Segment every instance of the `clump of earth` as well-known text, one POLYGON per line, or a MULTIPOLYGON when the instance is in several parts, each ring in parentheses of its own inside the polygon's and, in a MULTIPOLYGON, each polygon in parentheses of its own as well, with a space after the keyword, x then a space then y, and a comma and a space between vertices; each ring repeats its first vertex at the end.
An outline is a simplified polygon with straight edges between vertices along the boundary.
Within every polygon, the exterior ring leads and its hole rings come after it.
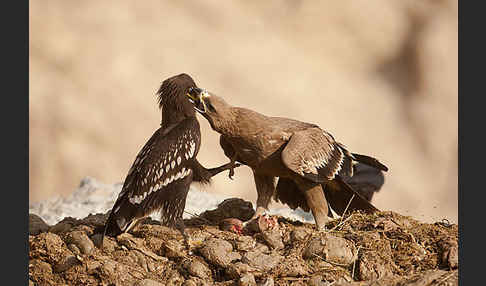
POLYGON ((458 285, 458 226, 445 221, 429 224, 389 211, 370 214, 353 212, 329 222, 325 231, 317 231, 313 223, 303 222, 279 215, 266 215, 245 223, 254 213, 252 203, 236 198, 224 199, 217 207, 185 220, 186 232, 189 237, 187 243, 179 231, 162 225, 152 218, 143 219, 132 231, 113 237, 101 237, 107 213, 90 214, 83 218, 66 217, 55 224, 48 224, 38 215, 31 213, 29 217, 29 285, 254 285, 458 285))

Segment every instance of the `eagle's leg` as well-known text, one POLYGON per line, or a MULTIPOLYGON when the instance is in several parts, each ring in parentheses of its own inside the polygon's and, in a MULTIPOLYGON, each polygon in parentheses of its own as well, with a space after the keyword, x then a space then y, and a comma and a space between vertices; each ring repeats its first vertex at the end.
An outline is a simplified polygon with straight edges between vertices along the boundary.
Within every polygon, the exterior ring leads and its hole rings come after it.
POLYGON ((216 175, 223 171, 228 170, 230 170, 230 175, 233 176, 234 174, 234 168, 240 167, 241 165, 241 164, 233 162, 231 162, 226 164, 225 164, 218 167, 208 169, 208 170, 211 175, 211 177, 216 175))
POLYGON ((185 225, 182 218, 180 218, 175 221, 175 228, 180 231, 184 239, 184 243, 185 243, 187 249, 190 251, 191 245, 191 241, 190 237, 185 230, 185 225))
POLYGON ((254 172, 254 178, 257 191, 257 199, 256 204, 257 206, 256 211, 252 218, 253 219, 259 216, 264 214, 268 209, 269 204, 273 195, 275 191, 275 177, 258 174, 254 172))
POLYGON ((307 204, 312 212, 313 216, 315 220, 317 229, 320 230, 325 230, 325 226, 327 222, 329 222, 328 214, 329 210, 328 204, 326 199, 322 188, 320 184, 311 183, 307 182, 300 182, 296 185, 303 191, 306 199, 307 204))

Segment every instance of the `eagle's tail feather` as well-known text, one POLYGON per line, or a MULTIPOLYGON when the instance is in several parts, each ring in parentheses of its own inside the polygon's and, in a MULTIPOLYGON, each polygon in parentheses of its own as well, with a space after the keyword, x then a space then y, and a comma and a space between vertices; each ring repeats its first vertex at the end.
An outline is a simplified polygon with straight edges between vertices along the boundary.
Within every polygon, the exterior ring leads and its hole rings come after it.
POLYGON ((122 197, 117 201, 112 209, 108 218, 105 224, 104 235, 115 237, 124 232, 126 232, 135 225, 135 224, 140 218, 144 217, 144 213, 141 213, 141 210, 136 208, 133 204, 126 202, 126 198, 122 197))
POLYGON ((342 216, 345 211, 347 206, 347 212, 355 210, 359 210, 363 211, 367 213, 372 213, 379 210, 374 206, 365 198, 358 192, 357 192, 339 176, 336 176, 335 179, 329 182, 323 186, 327 201, 332 208, 338 215, 342 216))
POLYGON ((377 160, 378 159, 369 156, 353 153, 352 154, 356 161, 369 165, 383 171, 388 171, 388 168, 377 160))

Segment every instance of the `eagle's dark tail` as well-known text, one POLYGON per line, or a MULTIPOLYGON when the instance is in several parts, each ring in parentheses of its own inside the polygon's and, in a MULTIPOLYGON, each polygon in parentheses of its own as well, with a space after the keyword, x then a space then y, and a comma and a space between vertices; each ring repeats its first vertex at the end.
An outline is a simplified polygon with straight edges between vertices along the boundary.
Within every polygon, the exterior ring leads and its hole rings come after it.
POLYGON ((364 197, 357 191, 356 191, 347 183, 339 176, 336 176, 335 179, 329 182, 323 186, 325 195, 327 200, 329 204, 332 208, 338 215, 342 216, 347 207, 347 213, 354 210, 359 210, 363 211, 367 213, 372 213, 379 210, 374 206, 364 197))
POLYGON ((378 169, 384 171, 388 171, 388 168, 376 159, 372 157, 364 155, 353 153, 352 154, 353 156, 356 161, 363 163, 378 169))
POLYGON ((374 194, 379 191, 383 185, 385 180, 384 175, 382 170, 376 168, 363 163, 358 163, 353 166, 353 177, 343 177, 343 180, 347 183, 357 192, 369 201, 371 201, 374 194))
POLYGON ((115 237, 122 233, 127 231, 135 225, 139 218, 143 217, 143 215, 133 204, 129 203, 126 197, 122 196, 118 198, 113 207, 106 222, 103 236, 107 235, 110 236, 115 237))

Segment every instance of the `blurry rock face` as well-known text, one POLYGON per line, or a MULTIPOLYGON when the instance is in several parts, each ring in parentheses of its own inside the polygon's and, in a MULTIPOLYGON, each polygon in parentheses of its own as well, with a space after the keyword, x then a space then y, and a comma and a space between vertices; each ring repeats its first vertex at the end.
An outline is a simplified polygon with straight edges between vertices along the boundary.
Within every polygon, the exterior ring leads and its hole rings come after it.
MULTIPOLYGON (((159 125, 161 116, 154 94, 163 79, 185 71, 193 76, 197 84, 223 96, 234 105, 248 107, 269 115, 290 117, 319 124, 355 152, 374 155, 390 167, 383 190, 373 198, 380 209, 390 209, 431 221, 446 217, 457 222, 457 1, 277 1, 254 2, 234 1, 223 4, 219 1, 160 3, 154 0, 140 6, 131 1, 92 1, 74 2, 55 0, 46 5, 38 0, 30 3, 29 116, 29 148, 30 200, 39 201, 56 194, 68 195, 82 178, 88 174, 110 183, 123 181, 137 153, 159 125)), ((227 180, 226 173, 216 176, 208 191, 253 200, 257 197, 249 168, 238 168, 234 181, 227 180)), ((199 159, 205 166, 215 166, 227 161, 219 147, 218 135, 201 119, 203 138, 199 159)))

